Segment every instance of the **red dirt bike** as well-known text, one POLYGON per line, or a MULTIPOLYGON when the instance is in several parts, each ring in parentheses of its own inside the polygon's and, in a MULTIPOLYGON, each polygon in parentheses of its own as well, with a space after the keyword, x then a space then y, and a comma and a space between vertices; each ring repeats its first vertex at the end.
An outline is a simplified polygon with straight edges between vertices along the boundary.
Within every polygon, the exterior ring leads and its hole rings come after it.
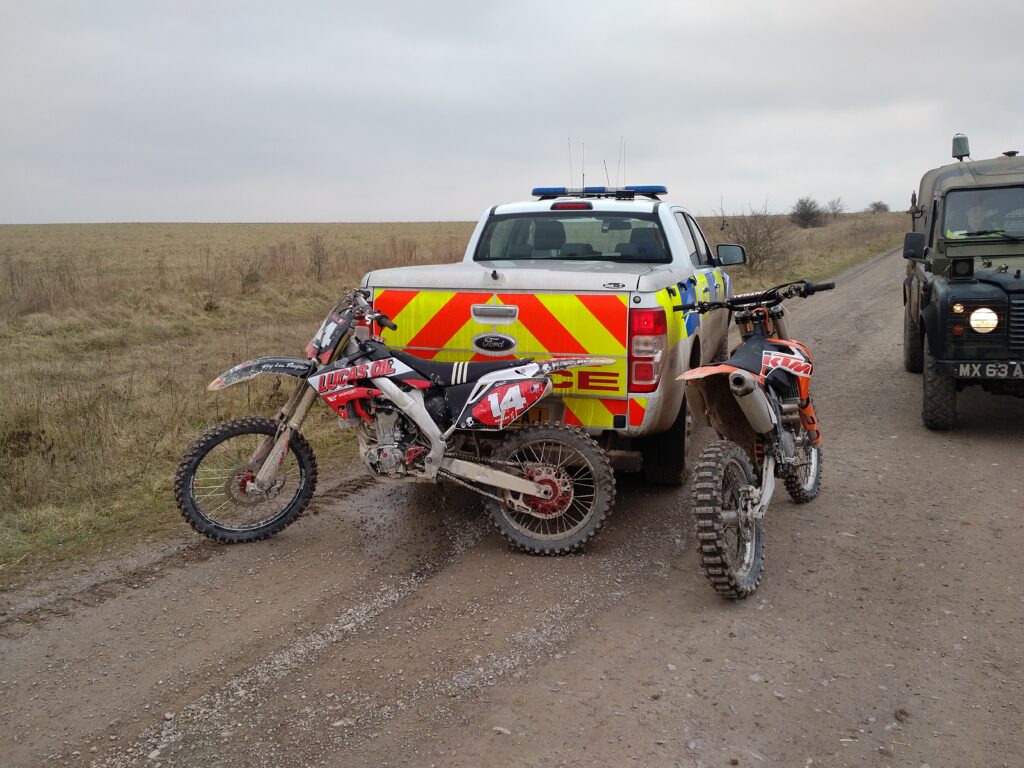
POLYGON ((742 599, 753 593, 761 581, 765 556, 765 516, 778 476, 795 502, 804 503, 818 496, 822 474, 821 434, 809 390, 813 364, 809 349, 789 336, 783 301, 835 288, 835 283, 814 284, 802 279, 774 287, 762 292, 737 295, 725 300, 675 306, 675 310, 705 312, 721 307, 732 311, 742 339, 725 362, 690 370, 678 378, 686 382, 686 398, 694 418, 712 427, 722 439, 707 446, 699 458, 693 480, 693 505, 701 566, 714 589, 725 598, 742 599))
POLYGON ((267 538, 294 522, 307 507, 315 489, 317 470, 312 449, 299 431, 312 404, 320 398, 338 415, 340 428, 355 430, 362 460, 377 479, 396 482, 453 482, 478 492, 500 531, 519 548, 536 553, 559 554, 579 549, 603 524, 615 499, 614 477, 609 461, 596 442, 580 429, 560 424, 525 425, 520 418, 552 390, 552 372, 614 362, 601 358, 495 360, 487 362, 436 362, 391 349, 370 331, 375 327, 397 329, 392 321, 371 307, 363 290, 352 290, 338 301, 308 346, 305 358, 263 357, 234 366, 207 387, 216 391, 266 373, 298 378, 298 387, 274 419, 244 416, 217 424, 197 439, 180 462, 173 487, 182 516, 199 532, 220 542, 246 542, 267 538))

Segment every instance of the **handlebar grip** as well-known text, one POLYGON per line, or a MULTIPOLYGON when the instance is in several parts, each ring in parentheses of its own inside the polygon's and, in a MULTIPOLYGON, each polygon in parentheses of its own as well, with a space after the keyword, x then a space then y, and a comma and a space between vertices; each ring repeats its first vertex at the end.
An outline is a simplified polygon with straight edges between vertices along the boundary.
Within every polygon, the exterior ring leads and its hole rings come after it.
POLYGON ((376 318, 376 322, 383 327, 392 330, 397 330, 398 326, 393 322, 385 315, 381 314, 376 318))
POLYGON ((673 306, 673 311, 679 311, 686 312, 695 310, 698 306, 695 304, 682 304, 673 306))
POLYGON ((835 282, 824 282, 826 283, 810 284, 807 287, 807 293, 810 294, 820 291, 827 291, 835 288, 835 282))

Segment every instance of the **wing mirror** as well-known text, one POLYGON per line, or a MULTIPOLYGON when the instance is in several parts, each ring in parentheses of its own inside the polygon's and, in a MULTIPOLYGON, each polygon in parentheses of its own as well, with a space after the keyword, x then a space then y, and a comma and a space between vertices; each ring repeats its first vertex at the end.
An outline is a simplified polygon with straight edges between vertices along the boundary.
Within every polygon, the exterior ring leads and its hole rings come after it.
POLYGON ((925 260, 927 256, 926 238, 924 232, 910 232, 905 235, 903 250, 903 258, 911 260, 925 260))
POLYGON ((742 245, 734 244, 719 244, 716 248, 718 262, 723 266, 741 265, 747 263, 747 255, 745 249, 742 245))

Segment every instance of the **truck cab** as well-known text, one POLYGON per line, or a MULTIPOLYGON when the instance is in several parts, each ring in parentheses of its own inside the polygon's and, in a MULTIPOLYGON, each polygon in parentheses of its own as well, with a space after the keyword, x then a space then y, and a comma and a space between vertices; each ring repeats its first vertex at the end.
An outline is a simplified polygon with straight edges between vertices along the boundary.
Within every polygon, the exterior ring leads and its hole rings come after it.
POLYGON ((970 161, 967 137, 959 135, 953 141, 953 155, 958 162, 927 171, 910 203, 914 230, 905 236, 903 256, 908 261, 904 287, 904 365, 907 371, 923 374, 922 420, 928 429, 949 430, 956 425, 958 392, 969 386, 979 386, 992 393, 1024 396, 1024 162, 1014 150, 992 159, 970 161))
POLYGON ((559 372, 552 395, 539 411, 547 419, 579 426, 598 439, 619 468, 641 470, 653 481, 681 482, 685 468, 686 438, 690 421, 677 375, 723 354, 730 322, 725 309, 702 316, 675 310, 679 304, 731 296, 731 281, 688 209, 662 199, 664 186, 639 185, 627 187, 535 187, 532 200, 495 205, 482 214, 460 263, 374 271, 365 276, 362 285, 372 289, 375 303, 399 325, 385 336, 389 344, 426 358, 455 362, 520 357, 599 356, 614 359, 613 365, 559 372))

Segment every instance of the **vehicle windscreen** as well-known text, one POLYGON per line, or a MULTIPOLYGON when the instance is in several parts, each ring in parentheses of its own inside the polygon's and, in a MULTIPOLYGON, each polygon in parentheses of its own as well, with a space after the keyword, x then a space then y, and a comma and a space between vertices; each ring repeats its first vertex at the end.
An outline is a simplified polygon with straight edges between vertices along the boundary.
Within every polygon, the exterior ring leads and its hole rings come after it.
POLYGON ((503 260, 583 260, 617 262, 666 263, 671 260, 662 229, 654 214, 611 213, 588 211, 564 212, 495 215, 488 220, 474 256, 474 261, 503 260))
POLYGON ((946 237, 955 239, 976 238, 1016 239, 1024 237, 1024 186, 995 188, 954 190, 948 192, 945 199, 943 229, 946 237))

